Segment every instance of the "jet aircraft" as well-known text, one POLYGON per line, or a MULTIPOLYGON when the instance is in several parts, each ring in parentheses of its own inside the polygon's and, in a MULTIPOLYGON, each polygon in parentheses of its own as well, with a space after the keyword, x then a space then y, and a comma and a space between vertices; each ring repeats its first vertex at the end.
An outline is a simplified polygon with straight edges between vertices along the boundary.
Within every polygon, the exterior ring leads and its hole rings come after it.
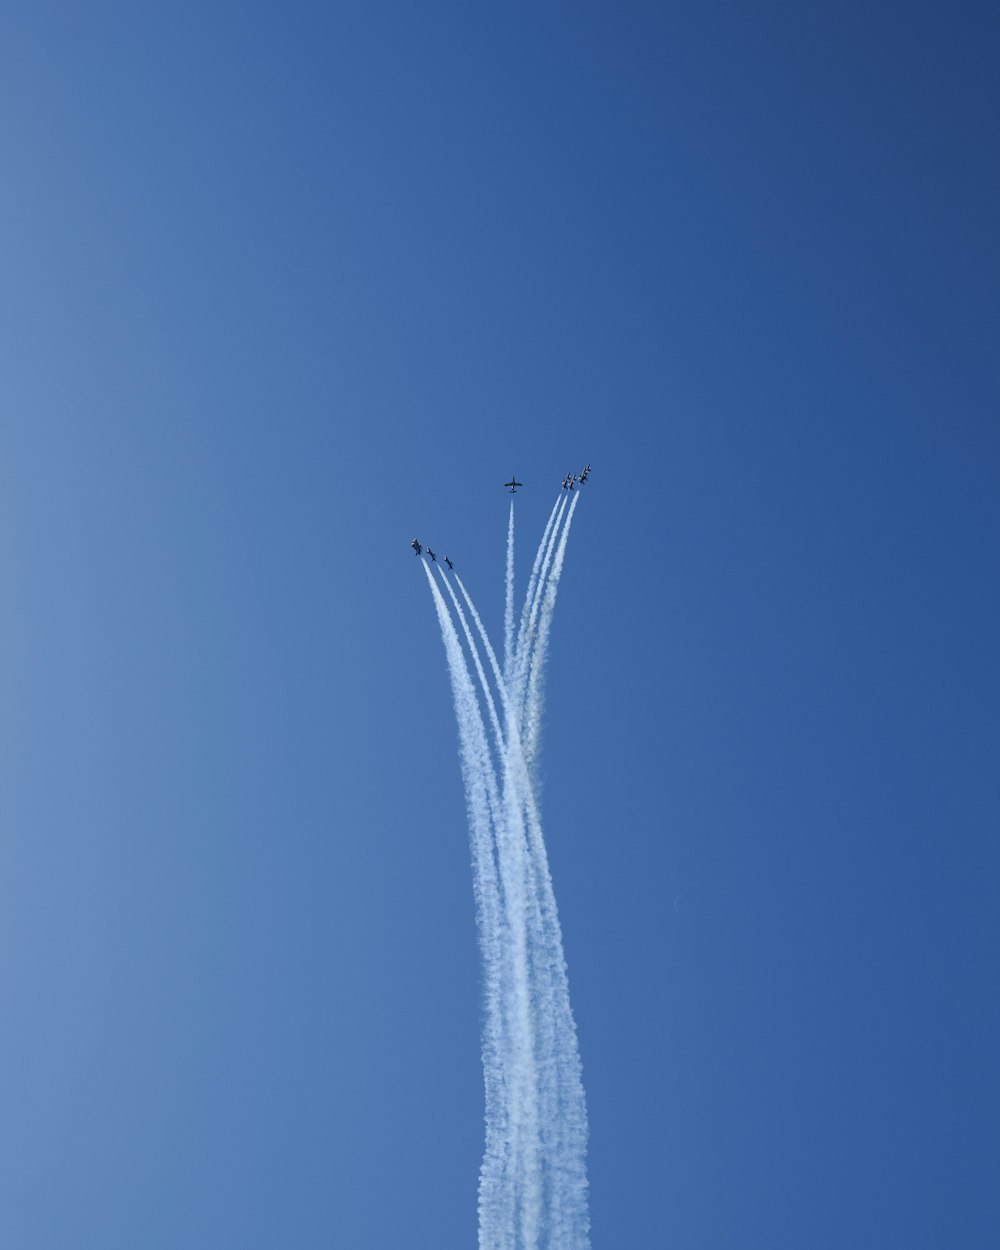
POLYGON ((591 465, 588 463, 587 465, 581 473, 578 478, 581 484, 585 482, 591 470, 591 465))
POLYGON ((432 561, 436 561, 436 555, 429 546, 426 549, 427 553, 430 557, 432 561))
POLYGON ((447 555, 444 555, 443 558, 450 571, 454 568, 453 563, 447 555))
POLYGON ((572 490, 577 479, 574 474, 567 474, 562 481, 562 489, 567 490, 572 490))
POLYGON ((416 538, 410 544, 414 551, 417 556, 421 555, 423 549, 422 546, 416 538))
POLYGON ((516 480, 512 475, 512 480, 504 484, 504 485, 510 489, 510 493, 515 494, 517 487, 521 486, 524 484, 516 480))

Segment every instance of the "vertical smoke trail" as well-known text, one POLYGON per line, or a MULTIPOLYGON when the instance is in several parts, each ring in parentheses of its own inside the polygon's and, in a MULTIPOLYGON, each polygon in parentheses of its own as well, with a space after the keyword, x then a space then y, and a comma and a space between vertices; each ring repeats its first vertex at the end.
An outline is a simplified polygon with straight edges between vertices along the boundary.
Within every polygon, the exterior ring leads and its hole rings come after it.
POLYGON ((560 527, 566 507, 565 497, 557 501, 554 522, 539 548, 540 563, 532 597, 526 598, 522 608, 520 625, 515 642, 511 673, 508 682, 508 696, 515 711, 516 720, 519 728, 523 726, 524 705, 530 658, 532 654, 539 607, 550 570, 551 562, 557 546, 560 527))
MULTIPOLYGON (((540 1084, 544 1121, 551 1132, 547 1181, 548 1246, 581 1250, 590 1245, 585 1158, 588 1129, 576 1031, 571 1009, 560 925, 537 808, 537 798, 528 755, 522 746, 517 714, 519 691, 510 696, 507 729, 509 758, 518 765, 525 810, 530 879, 539 932, 533 966, 542 1073, 540 1084)), ((536 745, 542 712, 544 667, 558 584, 565 555, 569 526, 579 496, 575 496, 568 510, 561 500, 541 563, 540 575, 522 634, 515 659, 516 680, 524 682, 529 669, 532 676, 524 702, 524 723, 533 729, 536 745)))
MULTIPOLYGON (((545 921, 537 897, 537 889, 527 847, 524 807, 526 796, 533 810, 533 802, 524 790, 526 778, 518 742, 502 750, 503 738, 490 688, 464 612, 443 572, 439 571, 458 615, 489 712, 502 756, 503 823, 497 828, 498 854, 509 866, 510 872, 525 889, 524 903, 508 908, 508 935, 516 951, 525 950, 532 1017, 531 1038, 534 1094, 540 1108, 536 1115, 536 1133, 526 1134, 518 1149, 520 1184, 517 1202, 522 1246, 536 1247, 542 1222, 544 1194, 541 1123, 551 1124, 555 1117, 552 1097, 540 1088, 543 1074, 539 1073, 539 1059, 550 1066, 553 1047, 551 1011, 542 1006, 550 997, 547 987, 546 957, 541 953, 545 940, 545 921)), ((471 597, 459 576, 455 576, 490 662, 506 715, 507 701, 496 656, 471 597)))
POLYGON ((490 664, 494 679, 502 705, 506 707, 507 692, 503 676, 500 670, 496 655, 477 610, 460 576, 455 572, 454 579, 459 588, 474 624, 490 664))
POLYGON ((522 678, 530 662, 530 676, 524 709, 523 734, 524 757, 530 774, 533 770, 537 759, 543 699, 542 686, 548 645, 556 598, 572 519, 580 496, 576 495, 570 505, 560 537, 549 577, 545 586, 535 644, 522 672, 522 678))
POLYGON ((587 1250, 589 1243, 585 1157, 587 1122, 575 1028, 569 1000, 561 933, 538 811, 522 737, 533 725, 536 751, 549 632, 576 497, 567 514, 565 499, 556 502, 536 557, 516 639, 513 628, 513 516, 509 523, 505 617, 505 668, 502 672, 479 615, 460 577, 455 578, 469 613, 467 618, 447 576, 440 574, 462 630, 493 732, 496 769, 470 669, 443 597, 425 565, 444 639, 457 715, 473 846, 474 879, 486 985, 483 1054, 487 1099, 487 1141, 480 1179, 480 1250, 587 1250), (500 706, 499 714, 468 618, 473 622, 492 674, 500 706))
POLYGON ((500 804, 491 796, 489 776, 487 745, 475 693, 456 633, 444 602, 425 563, 424 569, 433 597, 444 642, 459 729, 460 757, 467 801, 473 863, 473 880, 478 930, 484 970, 484 1018, 482 1048, 485 1095, 486 1144, 480 1172, 479 1214, 480 1226, 480 1250, 514 1250, 514 1201, 510 1179, 512 1147, 509 1108, 510 1092, 505 1060, 509 1047, 505 1007, 504 928, 498 875, 494 855, 493 820, 500 804))
MULTIPOLYGON (((490 686, 480 659, 479 652, 462 607, 444 571, 438 568, 439 575, 448 592, 463 631, 468 651, 473 661, 494 734, 495 746, 502 770, 505 750, 505 740, 490 686)), ((458 575, 453 575, 460 586, 467 605, 477 627, 477 631, 491 662, 500 698, 505 702, 506 692, 497 665, 496 658, 477 613, 458 575)))
MULTIPOLYGON (((470 743, 470 756, 478 761, 492 818, 503 915, 504 940, 500 973, 501 1011, 506 1025, 504 1067, 507 1086, 506 1120, 509 1136, 512 1185, 504 1205, 521 1231, 521 1246, 534 1248, 537 1244, 537 1228, 542 1201, 538 1093, 529 962, 527 856, 523 819, 509 775, 507 755, 498 733, 498 747, 504 772, 499 798, 485 731, 465 660, 450 618, 442 626, 452 670, 456 674, 463 703, 459 715, 461 724, 463 714, 470 743)), ((463 613, 454 601, 482 685, 486 678, 463 613)), ((424 565, 440 616, 448 611, 428 567, 424 565)), ((485 1159, 480 1186, 492 1181, 493 1170, 486 1171, 485 1159)), ((492 1246, 491 1236, 485 1237, 484 1245, 492 1246)))
MULTIPOLYGON (((515 738, 508 742, 503 764, 504 811, 510 842, 524 857, 519 870, 525 875, 528 902, 523 919, 533 999, 535 1064, 541 1124, 545 1125, 550 1150, 557 1141, 558 1100, 551 1089, 551 1072, 558 1064, 554 1019, 557 1013, 551 981, 552 921, 558 931, 558 919, 540 891, 537 871, 528 843, 525 820, 531 824, 533 841, 541 831, 522 758, 517 725, 508 721, 508 732, 512 727, 515 738)), ((543 1215, 544 1188, 541 1140, 527 1145, 523 1161, 526 1180, 521 1208, 522 1243, 526 1248, 536 1246, 543 1215)), ((446 577, 441 573, 463 628, 498 743, 504 742, 490 688, 464 613, 446 577)), ((474 603, 457 573, 455 577, 491 666, 506 717, 509 707, 496 656, 474 603)), ((548 1183, 550 1215, 562 1207, 556 1188, 548 1183)), ((556 933, 557 951, 561 952, 561 937, 556 933)))
POLYGON ((525 624, 530 606, 533 601, 538 578, 544 555, 548 548, 549 540, 560 509, 560 505, 564 506, 565 495, 560 495, 556 500, 548 519, 533 564, 524 601, 518 635, 517 646, 521 645, 525 629, 525 624))
MULTIPOLYGON (((525 652, 528 635, 536 614, 538 596, 546 578, 561 519, 566 506, 566 498, 563 494, 557 499, 537 552, 525 600, 522 606, 521 618, 515 646, 515 671, 521 658, 525 652)), ((516 684, 516 670, 509 683, 512 689, 516 684)))
MULTIPOLYGON (((589 1221, 585 1156, 588 1134, 587 1114, 575 1024, 570 1003, 562 936, 544 842, 527 765, 521 752, 522 785, 529 800, 526 804, 529 863, 536 908, 542 925, 541 949, 535 974, 539 995, 539 1014, 546 1017, 544 1025, 539 1021, 539 1035, 549 1040, 551 1050, 540 1086, 543 1092, 543 1115, 552 1132, 550 1153, 551 1169, 548 1179, 549 1247, 565 1250, 585 1250, 589 1245, 589 1221)), ((540 706, 529 703, 529 716, 536 721, 540 719, 540 706)), ((540 700, 541 682, 534 697, 540 700)))
POLYGON ((506 558, 504 637, 504 672, 508 673, 512 657, 514 628, 514 502, 512 497, 510 506, 506 558))
MULTIPOLYGON (((534 903, 527 915, 533 983, 536 999, 536 1051, 538 1063, 542 1122, 547 1128, 550 1158, 559 1161, 558 1166, 550 1162, 546 1196, 550 1246, 580 1250, 588 1244, 589 1225, 585 1155, 588 1130, 576 1031, 569 999, 567 974, 557 910, 533 787, 526 768, 516 719, 507 725, 509 761, 520 788, 526 822, 529 884, 534 903)), ((555 556, 539 627, 533 636, 536 648, 547 643, 568 534, 565 528, 555 556)), ((496 657, 474 603, 459 575, 454 575, 490 663, 505 712, 507 707, 496 657)), ((540 723, 543 684, 536 680, 526 709, 529 722, 540 723)), ((540 674, 545 655, 537 656, 531 671, 540 674)), ((534 567, 537 574, 545 544, 545 535, 534 567)), ((486 691, 486 679, 480 670, 480 681, 486 691)))

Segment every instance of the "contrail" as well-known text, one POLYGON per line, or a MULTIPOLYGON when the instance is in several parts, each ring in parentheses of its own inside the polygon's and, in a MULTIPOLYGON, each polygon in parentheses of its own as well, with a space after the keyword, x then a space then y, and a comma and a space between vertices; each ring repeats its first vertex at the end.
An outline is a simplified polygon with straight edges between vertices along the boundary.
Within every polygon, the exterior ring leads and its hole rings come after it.
MULTIPOLYGON (((537 903, 533 903, 534 882, 529 880, 529 852, 526 844, 523 810, 524 798, 516 786, 524 772, 519 745, 506 749, 490 687, 476 645, 463 610, 443 570, 438 571, 448 591, 471 655, 490 717, 503 772, 502 804, 497 804, 493 787, 493 811, 502 810, 502 820, 495 820, 498 862, 507 905, 507 934, 514 957, 511 1010, 517 1019, 520 1040, 515 1061, 526 1102, 520 1106, 528 1129, 519 1145, 518 1155, 521 1180, 519 1198, 520 1224, 524 1246, 536 1246, 542 1206, 541 1150, 537 1140, 539 1076, 535 1059, 536 1034, 548 1024, 546 1017, 531 1009, 532 980, 538 984, 538 975, 529 967, 541 924, 537 903)), ((474 605, 459 577, 455 575, 491 664, 506 709, 506 698, 495 655, 474 605)))
POLYGON ((470 595, 459 575, 455 572, 454 577, 475 625, 490 665, 502 704, 505 711, 507 695, 505 683, 494 650, 470 595))
MULTIPOLYGON (((508 716, 509 755, 519 766, 527 820, 529 871, 541 931, 534 974, 539 996, 539 1030, 551 1047, 549 1080, 542 1080, 543 1115, 559 1136, 553 1153, 561 1165, 549 1179, 550 1244, 577 1248, 589 1244, 585 1161, 587 1121, 575 1027, 571 1011, 561 933, 530 768, 533 756, 523 749, 513 703, 508 716)), ((559 502, 546 547, 545 535, 540 550, 541 574, 514 666, 522 681, 530 667, 531 678, 524 708, 525 725, 534 739, 533 755, 537 750, 543 698, 543 673, 559 580, 565 556, 570 524, 578 499, 575 495, 567 513, 564 501, 559 502), (536 631, 531 628, 540 601, 542 605, 536 631)))
MULTIPOLYGON (((562 1158, 561 1170, 552 1169, 547 1184, 550 1245, 582 1246, 587 1244, 586 1181, 584 1159, 587 1132, 586 1117, 575 1031, 569 1000, 559 924, 534 796, 524 763, 516 720, 508 722, 508 760, 511 773, 506 784, 518 783, 528 826, 529 884, 535 902, 526 915, 532 952, 532 975, 536 996, 537 1038, 543 1120, 551 1129, 551 1144, 562 1158)), ((565 541, 558 542, 550 587, 536 639, 547 641, 558 578, 565 553, 565 541)), ((458 582, 488 656, 493 650, 466 587, 458 582)), ((534 722, 540 719, 541 684, 537 683, 529 715, 534 722)), ((539 672, 544 655, 534 661, 533 671, 539 672)), ((499 681, 495 656, 491 660, 495 680, 499 681)), ((480 669, 480 680, 486 692, 486 681, 480 669)), ((545 541, 535 565, 537 570, 545 541)))
POLYGON ((459 730, 460 756, 468 809, 477 923, 484 968, 484 1019, 482 1043, 485 1094, 486 1144, 480 1175, 479 1213, 481 1250, 514 1250, 514 1194, 510 1181, 512 1147, 509 1108, 510 1092, 504 1060, 509 1049, 503 988, 504 932, 498 875, 494 856, 493 817, 499 805, 488 796, 489 773, 485 734, 472 683, 452 621, 428 567, 423 567, 432 593, 444 643, 459 730))
MULTIPOLYGON (((464 613, 450 582, 439 567, 438 572, 449 594, 456 614, 462 627, 468 649, 478 676, 483 697, 486 703, 494 736, 497 754, 502 766, 505 749, 505 740, 490 686, 483 668, 479 653, 464 613)), ((506 693, 498 667, 495 655, 477 612, 460 578, 453 574, 461 590, 491 664, 500 697, 506 706, 506 693)))
POLYGON ((529 580, 522 611, 518 640, 518 646, 523 637, 527 615, 534 597, 537 582, 544 555, 548 548, 549 539, 558 514, 561 510, 559 505, 564 505, 565 496, 561 495, 556 500, 545 527, 534 561, 529 580))
POLYGON ((580 498, 577 493, 568 509, 549 576, 544 588, 541 611, 534 646, 522 672, 522 680, 530 665, 530 675, 524 709, 523 734, 524 754, 529 773, 533 771, 537 759, 543 701, 542 686, 549 639, 555 604, 570 528, 575 510, 580 498))
POLYGON ((514 501, 512 497, 510 505, 506 557, 504 636, 504 672, 508 674, 513 650, 514 624, 514 501))
POLYGON ((528 641, 537 611, 538 597, 546 578, 561 518, 566 506, 566 496, 561 496, 556 502, 539 546, 522 610, 520 624, 515 646, 514 673, 510 680, 512 692, 517 686, 517 676, 523 657, 529 646, 528 641))
MULTIPOLYGON (((492 823, 496 856, 495 864, 503 915, 490 929, 487 909, 480 908, 483 922, 480 934, 485 963, 492 956, 499 955, 498 996, 504 1046, 500 1062, 486 1078, 488 1089, 503 1084, 507 1095, 497 1129, 506 1128, 506 1140, 487 1123, 487 1137, 497 1140, 496 1158, 484 1158, 480 1188, 480 1203, 489 1198, 486 1222, 480 1217, 482 1247, 506 1246, 507 1230, 516 1225, 521 1232, 520 1246, 537 1246, 537 1221, 542 1199, 539 1139, 538 1077, 534 1056, 534 1019, 532 1011, 527 928, 526 852, 523 826, 504 764, 504 784, 499 796, 482 719, 460 643, 434 579, 425 565, 440 621, 451 673, 463 756, 479 772, 469 788, 470 827, 474 829, 474 871, 485 857, 483 831, 492 823), (507 1188, 498 1184, 502 1170, 511 1173, 507 1188), (497 1220, 495 1207, 502 1209, 504 1220, 497 1220), (504 1158, 506 1168, 496 1166, 504 1158)), ((482 683, 486 680, 463 615, 455 604, 482 683)), ((484 1073, 488 1051, 484 1044, 484 1073)), ((490 868, 494 864, 490 845, 490 868)))
MULTIPOLYGON (((525 833, 525 804, 534 841, 541 833, 521 754, 518 727, 508 720, 508 743, 503 766, 503 789, 508 853, 516 858, 513 871, 526 876, 527 904, 512 926, 512 933, 524 932, 535 1002, 533 1031, 539 1070, 534 1085, 541 1086, 552 1066, 554 1048, 549 963, 551 959, 551 930, 554 912, 540 900, 537 873, 525 833)), ((536 1245, 543 1202, 540 1149, 528 1147, 524 1160, 525 1182, 522 1209, 523 1245, 536 1245)), ((497 744, 503 743, 494 700, 462 607, 442 572, 464 633, 489 711, 497 744)), ((475 605, 459 575, 455 576, 486 653, 507 715, 507 699, 496 657, 475 605)), ((554 1101, 550 1090, 538 1089, 542 1115, 550 1125, 556 1121, 554 1101)))
POLYGON ((486 1148, 480 1175, 480 1250, 587 1250, 590 1240, 585 1159, 587 1120, 575 1026, 570 1005, 562 938, 529 763, 536 756, 543 701, 543 678, 553 611, 577 495, 567 511, 565 499, 556 500, 536 555, 516 637, 514 632, 513 505, 508 527, 503 670, 464 582, 454 575, 466 607, 461 605, 447 576, 439 571, 464 637, 468 660, 438 584, 424 565, 444 640, 459 728, 461 760, 469 813, 477 915, 484 966, 485 996, 483 1058, 486 1093, 486 1148), (481 708, 486 710, 494 740, 492 752, 481 708), (492 674, 496 700, 482 661, 480 647, 492 674), (531 755, 525 748, 525 732, 532 734, 531 755), (478 695, 468 661, 480 682, 478 695))

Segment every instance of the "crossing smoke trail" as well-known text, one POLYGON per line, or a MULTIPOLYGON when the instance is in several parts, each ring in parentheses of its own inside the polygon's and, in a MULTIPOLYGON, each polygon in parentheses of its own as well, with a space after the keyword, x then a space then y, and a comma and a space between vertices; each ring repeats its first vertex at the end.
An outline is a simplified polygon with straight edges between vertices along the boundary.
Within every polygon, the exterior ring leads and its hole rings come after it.
POLYGON ((438 569, 451 609, 426 564, 425 570, 442 632, 459 729, 460 757, 468 807, 477 921, 484 971, 483 1061, 485 1093, 486 1145, 480 1174, 479 1250, 587 1250, 590 1243, 585 1159, 587 1116, 559 922, 531 770, 538 752, 548 640, 577 495, 568 506, 564 496, 554 504, 534 561, 516 632, 513 598, 513 504, 509 520, 505 589, 503 670, 466 586, 438 569))
POLYGON ((450 614, 426 564, 424 568, 434 601, 444 642, 459 730, 460 756, 468 810, 477 924, 484 971, 484 1014, 482 1048, 485 1094, 486 1144, 481 1170, 479 1199, 480 1245, 484 1250, 513 1250, 513 1194, 509 1176, 511 1138, 505 1077, 506 1033, 502 987, 504 980, 502 969, 504 929, 498 876, 495 863, 493 821, 499 806, 492 767, 488 765, 488 746, 475 692, 450 614))

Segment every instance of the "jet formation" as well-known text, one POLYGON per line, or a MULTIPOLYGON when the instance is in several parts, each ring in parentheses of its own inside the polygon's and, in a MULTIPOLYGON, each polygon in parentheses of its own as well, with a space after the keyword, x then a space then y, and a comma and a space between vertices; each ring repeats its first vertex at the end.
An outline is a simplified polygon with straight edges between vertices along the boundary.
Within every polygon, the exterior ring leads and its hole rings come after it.
MULTIPOLYGON (((436 553, 428 546, 421 544, 418 539, 414 538, 410 545, 417 557, 421 556, 425 550, 432 561, 436 562, 437 558, 436 553)), ((443 555, 443 560, 451 571, 454 567, 453 561, 447 555, 443 555)))
MULTIPOLYGON (((581 485, 585 483, 591 471, 591 466, 589 462, 579 474, 568 473, 562 481, 562 490, 573 490, 577 483, 581 485)), ((437 557, 434 551, 428 546, 423 545, 415 538, 409 544, 419 558, 425 550, 432 561, 436 562, 437 557)), ((516 494, 517 488, 525 485, 512 475, 511 480, 503 484, 512 494, 516 494)), ((445 554, 442 558, 450 570, 454 569, 453 561, 445 554)))
MULTIPOLYGON (((586 482, 591 470, 591 466, 589 462, 579 474, 569 473, 565 476, 562 482, 562 488, 568 490, 572 490, 577 483, 582 484, 586 482)), ((516 493, 518 487, 523 486, 522 482, 518 481, 512 475, 512 479, 503 485, 509 489, 512 494, 516 493)))
POLYGON ((573 490, 576 483, 582 484, 586 482, 591 469, 589 462, 579 474, 568 473, 561 483, 564 490, 573 490))

